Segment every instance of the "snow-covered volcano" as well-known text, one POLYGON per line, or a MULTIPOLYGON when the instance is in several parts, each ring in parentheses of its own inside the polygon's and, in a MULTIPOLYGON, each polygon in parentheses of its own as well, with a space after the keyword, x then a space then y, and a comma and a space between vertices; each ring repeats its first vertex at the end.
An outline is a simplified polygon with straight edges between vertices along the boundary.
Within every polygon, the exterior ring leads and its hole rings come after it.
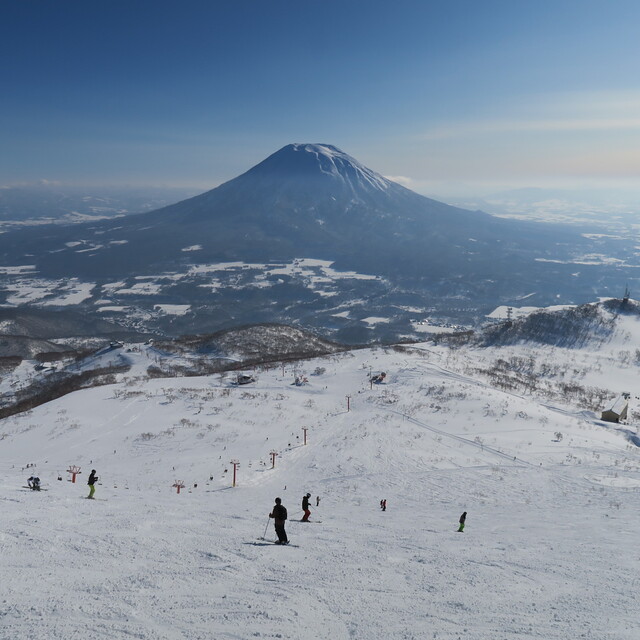
MULTIPOLYGON (((416 310, 428 308, 456 323, 478 320, 484 309, 513 303, 524 296, 534 305, 590 302, 594 297, 619 295, 620 282, 632 282, 636 275, 637 253, 633 239, 607 239, 556 226, 501 219, 478 211, 468 211, 427 198, 388 180, 331 144, 289 144, 239 176, 207 192, 153 212, 70 228, 41 228, 0 234, 0 263, 17 294, 0 287, 0 304, 28 304, 34 284, 45 290, 53 279, 60 295, 49 295, 46 305, 55 306, 58 300, 82 300, 82 312, 99 307, 114 315, 133 305, 138 308, 136 329, 149 329, 148 320, 157 308, 189 309, 189 315, 177 323, 163 323, 163 330, 202 334, 244 323, 267 322, 298 322, 324 330, 345 331, 337 339, 353 342, 368 342, 369 328, 358 325, 359 319, 376 318, 399 325, 391 329, 392 341, 412 334, 409 322, 416 310), (302 276, 297 264, 330 264, 333 275, 302 276), (363 308, 351 316, 357 324, 344 327, 337 319, 349 314, 355 299, 363 308), (320 282, 330 283, 332 289, 321 292, 312 286, 320 282), (285 272, 274 273, 271 265, 292 265, 285 272), (239 271, 230 276, 225 270, 231 265, 239 271), (337 279, 336 273, 359 275, 337 279), (127 292, 114 300, 115 291, 127 292)), ((389 340, 382 330, 375 338, 389 340)))
POLYGON ((373 235, 383 230, 377 226, 392 222, 396 227, 396 233, 402 233, 404 224, 419 224, 428 219, 432 225, 437 221, 482 218, 485 222, 494 220, 486 214, 474 214, 421 196, 385 178, 336 147, 328 144, 289 144, 241 175, 215 189, 157 212, 157 217, 166 223, 180 221, 188 224, 224 221, 228 225, 241 220, 246 224, 260 225, 262 233, 269 233, 282 239, 294 236, 301 242, 318 242, 318 236, 326 235, 334 245, 345 231, 352 232, 354 227, 373 235))
POLYGON ((332 260, 342 266, 378 275, 408 275, 431 280, 442 277, 489 278, 524 269, 541 272, 559 271, 553 267, 531 264, 540 251, 550 258, 569 237, 578 245, 584 242, 577 235, 541 226, 498 219, 480 212, 471 212, 423 197, 381 176, 331 144, 289 144, 239 176, 206 193, 152 212, 125 219, 36 235, 26 232, 10 245, 7 238, 0 238, 6 259, 36 261, 39 270, 64 275, 90 274, 94 277, 114 277, 137 272, 171 268, 189 261, 206 262, 232 260, 263 261, 310 257, 332 260), (200 247, 196 256, 184 252, 184 247, 200 247))

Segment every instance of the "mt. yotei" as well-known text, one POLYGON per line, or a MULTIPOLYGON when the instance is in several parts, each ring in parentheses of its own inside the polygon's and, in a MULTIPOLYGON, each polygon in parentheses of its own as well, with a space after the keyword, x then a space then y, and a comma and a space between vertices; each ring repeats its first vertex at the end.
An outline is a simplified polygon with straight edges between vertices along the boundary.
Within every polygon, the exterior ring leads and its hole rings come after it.
MULTIPOLYGON (((96 285, 81 301, 87 310, 103 304, 106 313, 128 304, 149 314, 160 305, 178 305, 189 311, 172 325, 174 331, 215 330, 244 321, 294 321, 332 330, 348 316, 357 323, 369 316, 393 321, 426 309, 453 318, 455 312, 477 317, 499 304, 510 304, 524 297, 534 306, 562 302, 577 303, 619 293, 620 284, 633 278, 636 259, 633 243, 584 235, 571 228, 501 219, 481 212, 461 209, 421 196, 386 178, 330 144, 289 144, 239 176, 206 193, 148 213, 72 227, 45 227, 9 232, 0 236, 0 264, 13 268, 27 265, 39 279, 70 278, 96 285), (302 275, 299 269, 278 267, 296 262, 330 265, 332 270, 302 275), (340 272, 361 274, 357 279, 334 275, 340 272), (229 264, 242 272, 227 278, 229 264), (127 291, 125 302, 117 291, 127 291), (317 283, 329 283, 319 292, 317 283), (615 250, 615 263, 608 260, 615 250)), ((20 305, 20 294, 6 297, 5 303, 20 305)), ((394 330, 395 335, 410 335, 408 330, 394 330)))
POLYGON ((38 270, 53 274, 113 277, 172 268, 186 261, 184 248, 199 245, 196 262, 234 260, 263 261, 310 257, 333 260, 341 265, 383 275, 404 274, 428 280, 456 275, 494 277, 500 274, 495 265, 506 259, 512 269, 514 260, 530 258, 535 250, 553 253, 559 237, 547 228, 504 221, 479 212, 471 212, 425 198, 381 176, 330 144, 289 144, 242 175, 206 193, 147 214, 69 229, 32 233, 20 232, 16 250, 1 242, 5 261, 35 259, 38 270))

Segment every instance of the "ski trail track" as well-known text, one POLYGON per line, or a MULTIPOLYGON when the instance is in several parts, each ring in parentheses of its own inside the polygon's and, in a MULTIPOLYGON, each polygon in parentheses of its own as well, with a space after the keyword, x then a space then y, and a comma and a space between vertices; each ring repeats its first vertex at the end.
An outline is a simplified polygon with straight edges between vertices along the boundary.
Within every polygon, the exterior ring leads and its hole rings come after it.
POLYGON ((521 465, 525 465, 532 466, 531 463, 505 453, 494 448, 488 445, 482 444, 455 434, 449 433, 435 427, 412 417, 407 416, 393 409, 386 409, 391 413, 399 415, 404 419, 416 425, 439 435, 472 447, 483 452, 486 451, 501 459, 521 465))

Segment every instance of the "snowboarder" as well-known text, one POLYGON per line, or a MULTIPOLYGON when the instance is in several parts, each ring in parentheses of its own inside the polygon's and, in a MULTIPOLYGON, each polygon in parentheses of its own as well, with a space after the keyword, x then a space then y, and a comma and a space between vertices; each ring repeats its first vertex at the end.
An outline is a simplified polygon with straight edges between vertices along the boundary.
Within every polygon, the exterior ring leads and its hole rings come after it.
POLYGON ((309 521, 309 517, 311 513, 309 509, 309 499, 311 495, 312 494, 308 493, 304 496, 303 495, 302 504, 302 508, 304 512, 304 515, 300 522, 307 522, 309 521))
POLYGON ((95 499, 93 498, 95 491, 95 483, 97 482, 98 478, 96 474, 96 470, 92 469, 91 473, 88 480, 88 484, 90 487, 90 491, 88 496, 86 496, 90 499, 95 499))
POLYGON ((275 544, 288 544, 288 539, 285 530, 285 522, 287 519, 287 509, 281 504, 281 500, 278 496, 275 500, 275 504, 268 518, 274 518, 274 525, 278 540, 275 544))
POLYGON ((456 532, 463 532, 465 525, 467 513, 467 511, 463 512, 459 519, 459 528, 456 532))
POLYGON ((380 501, 380 506, 382 511, 386 511, 386 499, 384 499, 380 501))
POLYGON ((40 478, 35 476, 31 476, 28 480, 28 486, 33 490, 40 491, 40 478))

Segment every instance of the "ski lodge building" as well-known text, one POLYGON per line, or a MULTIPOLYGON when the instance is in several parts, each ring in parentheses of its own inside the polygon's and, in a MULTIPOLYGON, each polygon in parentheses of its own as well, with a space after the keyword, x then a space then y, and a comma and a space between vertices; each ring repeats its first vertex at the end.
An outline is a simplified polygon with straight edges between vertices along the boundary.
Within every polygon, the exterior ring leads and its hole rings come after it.
POLYGON ((601 418, 604 421, 618 423, 622 420, 626 420, 627 417, 630 394, 624 392, 620 397, 616 399, 610 407, 602 411, 601 418))

